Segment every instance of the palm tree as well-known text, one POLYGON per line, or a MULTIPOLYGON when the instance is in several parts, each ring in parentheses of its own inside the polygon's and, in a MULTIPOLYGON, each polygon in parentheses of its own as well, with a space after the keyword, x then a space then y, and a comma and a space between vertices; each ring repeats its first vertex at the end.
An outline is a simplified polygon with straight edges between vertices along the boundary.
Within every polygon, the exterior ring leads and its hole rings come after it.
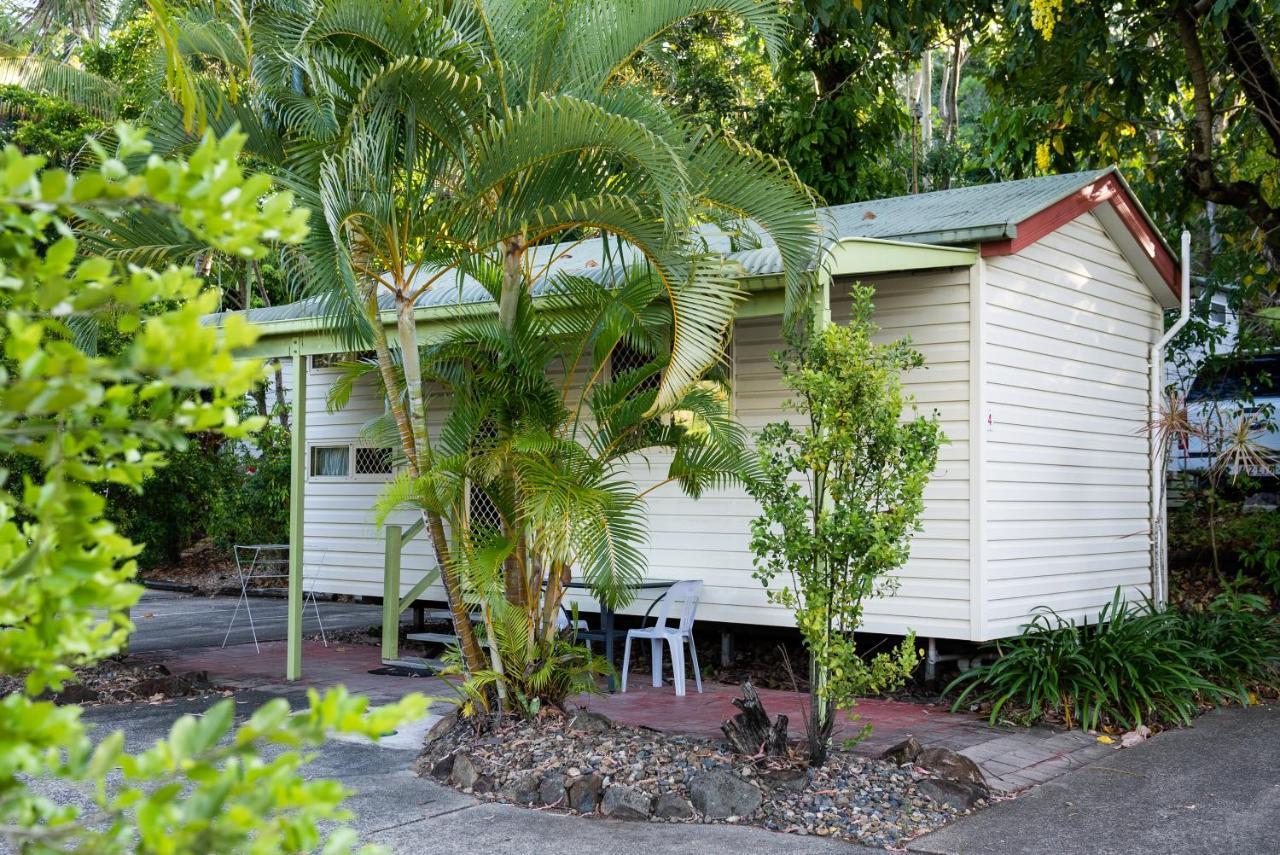
MULTIPOLYGON (((313 236, 287 263, 309 292, 321 296, 334 328, 355 347, 372 343, 408 479, 425 478, 440 470, 428 435, 424 381, 419 352, 414 312, 426 294, 480 273, 492 284, 499 328, 514 338, 522 310, 537 316, 541 301, 529 299, 541 275, 529 247, 598 235, 619 247, 616 283, 635 265, 647 272, 656 304, 666 307, 669 342, 645 416, 673 410, 722 354, 724 333, 740 296, 728 264, 699 240, 700 224, 723 224, 746 241, 771 241, 781 253, 791 311, 803 307, 818 238, 812 197, 785 164, 721 135, 688 125, 650 93, 625 81, 626 66, 672 27, 699 14, 732 14, 758 30, 771 52, 784 43, 783 20, 772 0, 459 0, 432 9, 414 0, 267 0, 217 11, 201 7, 178 12, 152 0, 175 100, 156 104, 146 121, 170 150, 180 150, 202 125, 218 131, 236 124, 247 137, 245 151, 313 211, 313 236), (384 313, 395 319, 391 338, 384 313)), ((468 669, 484 666, 463 599, 463 580, 446 531, 451 520, 423 504, 468 669)), ((536 593, 518 542, 505 566, 504 593, 511 603, 528 603, 536 593)), ((497 476, 515 519, 532 503, 516 457, 507 456, 497 476)), ((147 224, 124 243, 166 250, 183 242, 147 224)), ((103 97, 79 76, 63 90, 103 97)))
MULTIPOLYGON (((658 393, 657 382, 669 356, 670 314, 651 310, 662 283, 651 273, 634 269, 618 280, 559 274, 545 284, 545 310, 536 312, 529 296, 520 297, 512 330, 493 317, 473 321, 423 350, 422 367, 428 388, 450 403, 433 446, 431 469, 415 476, 404 470, 380 499, 381 514, 408 505, 453 521, 449 547, 463 571, 469 609, 482 610, 494 656, 491 679, 519 698, 558 703, 557 689, 580 682, 552 680, 565 669, 542 667, 555 658, 595 673, 598 664, 573 658, 558 643, 558 621, 572 567, 577 568, 608 606, 621 606, 631 585, 643 578, 644 495, 672 482, 694 497, 737 478, 743 468, 748 434, 729 414, 727 387, 713 380, 689 386, 661 416, 652 415, 658 393), (637 454, 665 456, 665 476, 642 492, 624 467, 637 454), (625 371, 611 366, 609 357, 623 344, 644 359, 625 371), (514 602, 501 568, 514 567, 523 583, 522 598, 514 602), (497 517, 476 519, 477 501, 497 517)), ((382 378, 375 360, 353 363, 331 393, 330 406, 344 406, 358 377, 382 378)), ((385 416, 365 427, 373 440, 397 433, 392 418, 385 416)), ((495 298, 501 289, 501 272, 480 279, 495 298)))

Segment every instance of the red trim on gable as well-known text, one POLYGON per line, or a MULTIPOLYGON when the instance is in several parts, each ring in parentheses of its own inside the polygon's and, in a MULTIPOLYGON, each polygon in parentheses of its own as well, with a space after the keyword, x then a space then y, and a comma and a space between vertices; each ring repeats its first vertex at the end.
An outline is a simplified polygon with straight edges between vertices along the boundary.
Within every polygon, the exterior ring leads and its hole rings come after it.
POLYGON ((981 244, 980 251, 983 257, 1006 255, 1016 253, 1100 205, 1108 201, 1176 297, 1181 295, 1177 261, 1165 247, 1154 229, 1135 204, 1115 174, 1109 173, 1100 179, 1037 213, 1016 225, 1016 237, 981 244))

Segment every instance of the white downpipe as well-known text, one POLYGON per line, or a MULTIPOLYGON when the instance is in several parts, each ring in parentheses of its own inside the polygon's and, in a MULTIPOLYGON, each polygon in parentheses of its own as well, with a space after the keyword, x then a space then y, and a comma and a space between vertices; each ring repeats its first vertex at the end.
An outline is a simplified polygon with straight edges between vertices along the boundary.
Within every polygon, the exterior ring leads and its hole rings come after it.
MULTIPOLYGON (((1167 543, 1168 523, 1165 505, 1166 463, 1158 437, 1153 430, 1151 437, 1151 484, 1153 551, 1152 579, 1153 583, 1153 598, 1159 607, 1167 602, 1167 543)), ((1181 236, 1181 262, 1180 313, 1177 319, 1151 347, 1150 362, 1150 409, 1153 421, 1161 406, 1164 383, 1164 350, 1169 341, 1186 325, 1190 316, 1190 260, 1190 232, 1184 229, 1181 236)))

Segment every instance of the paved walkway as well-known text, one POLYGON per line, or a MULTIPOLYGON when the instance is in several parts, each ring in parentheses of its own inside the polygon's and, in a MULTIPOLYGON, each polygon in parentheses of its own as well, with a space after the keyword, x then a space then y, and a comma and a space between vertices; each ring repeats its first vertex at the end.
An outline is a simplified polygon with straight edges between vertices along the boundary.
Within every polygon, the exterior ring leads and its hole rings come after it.
MULTIPOLYGON (((1198 719, 1194 727, 1165 733, 1137 747, 1108 755, 1014 800, 1005 801, 910 843, 911 851, 936 855, 1042 855, 1276 855, 1280 846, 1280 706, 1218 710, 1198 719)), ((336 778, 356 793, 348 803, 363 841, 383 844, 393 852, 420 855, 451 855, 461 850, 522 855, 629 855, 638 851, 680 855, 794 855, 884 852, 833 841, 732 826, 618 822, 482 802, 411 773, 416 750, 332 741, 319 749, 305 774, 336 778)), ((178 714, 201 711, 216 697, 150 705, 123 705, 86 709, 84 719, 101 733, 124 728, 130 749, 140 749, 162 737, 178 714)), ((243 718, 270 696, 250 690, 237 695, 237 712, 243 718)), ((58 801, 78 801, 60 781, 44 781, 40 791, 58 801)))
MULTIPOLYGON (((355 793, 345 804, 355 813, 352 821, 363 843, 380 844, 402 855, 456 855, 461 852, 515 855, 631 855, 638 852, 684 855, 859 855, 885 852, 815 837, 802 837, 739 826, 626 822, 576 816, 483 802, 413 773, 412 767, 419 750, 332 740, 311 753, 315 760, 303 769, 304 776, 336 779, 355 793)), ((165 737, 173 721, 183 713, 199 713, 219 698, 200 698, 153 705, 121 705, 87 709, 83 717, 99 737, 114 729, 124 729, 129 750, 140 750, 165 737)), ((37 785, 41 793, 60 803, 75 802, 89 807, 88 799, 61 782, 46 780, 37 785)), ((272 696, 268 693, 249 691, 236 694, 237 718, 241 721, 272 696)), ((300 704, 300 693, 295 688, 288 697, 300 704)))

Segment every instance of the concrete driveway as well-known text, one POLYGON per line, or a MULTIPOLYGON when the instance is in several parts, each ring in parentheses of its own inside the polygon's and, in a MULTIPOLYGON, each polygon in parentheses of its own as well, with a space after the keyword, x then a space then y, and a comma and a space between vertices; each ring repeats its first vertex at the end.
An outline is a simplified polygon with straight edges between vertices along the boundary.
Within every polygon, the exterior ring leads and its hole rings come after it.
POLYGON ((1215 710, 1197 719, 1193 727, 1165 732, 1132 749, 1122 750, 1006 802, 916 840, 910 847, 911 851, 947 855, 1136 855, 1140 853, 1190 855, 1273 855, 1280 852, 1280 705, 1215 710))
MULTIPOLYGON (((136 653, 171 649, 178 650, 221 646, 234 614, 236 618, 227 645, 251 643, 253 639, 245 606, 241 604, 239 614, 235 614, 237 598, 226 596, 203 597, 148 589, 130 613, 137 629, 130 639, 130 650, 136 653)), ((321 600, 318 604, 325 631, 366 628, 381 624, 381 606, 360 603, 331 602, 321 600)), ((285 639, 287 632, 287 602, 284 598, 252 597, 248 601, 259 642, 285 639)), ((304 633, 309 635, 319 633, 315 610, 308 602, 304 611, 304 633)))
MULTIPOLYGON (((1274 855, 1280 851, 1280 706, 1218 710, 1199 719, 1195 727, 1166 733, 1140 746, 1113 755, 915 841, 909 847, 913 852, 973 855, 1121 855, 1219 855, 1274 855)), ((412 773, 416 749, 333 741, 320 750, 306 774, 336 778, 357 793, 349 802, 364 840, 386 844, 393 852, 450 855, 459 851, 570 855, 654 852, 696 855, 795 855, 881 851, 825 840, 730 826, 615 822, 484 803, 412 773)), ((102 731, 125 729, 130 747, 138 749, 163 736, 178 714, 202 711, 214 699, 198 699, 157 705, 106 707, 87 710, 84 718, 102 731)), ((238 708, 246 715, 272 695, 250 691, 237 694, 238 708)), ((71 793, 48 793, 65 800, 71 793)))

